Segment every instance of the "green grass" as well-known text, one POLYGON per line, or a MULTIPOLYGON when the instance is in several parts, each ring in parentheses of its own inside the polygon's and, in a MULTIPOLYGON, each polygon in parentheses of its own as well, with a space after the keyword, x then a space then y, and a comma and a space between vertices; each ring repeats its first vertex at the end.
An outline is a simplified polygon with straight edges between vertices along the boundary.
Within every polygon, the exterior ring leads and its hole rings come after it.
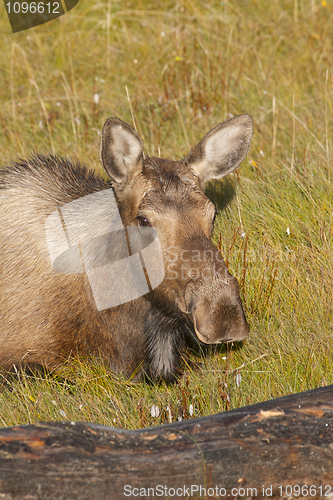
POLYGON ((148 154, 178 159, 210 129, 233 114, 249 113, 254 119, 255 131, 250 153, 238 172, 208 186, 207 193, 221 208, 214 232, 214 241, 219 245, 231 271, 239 280, 247 316, 251 325, 251 335, 241 345, 225 348, 212 347, 203 357, 192 355, 203 366, 195 371, 188 369, 179 383, 172 386, 137 383, 114 377, 100 364, 89 365, 77 360, 75 373, 59 378, 51 374, 34 378, 21 374, 0 392, 0 424, 6 426, 44 420, 86 420, 127 428, 137 428, 183 418, 197 417, 328 384, 333 383, 332 253, 333 227, 332 204, 332 166, 333 44, 330 30, 333 23, 333 3, 316 0, 230 1, 185 1, 181 3, 140 0, 125 2, 91 2, 80 0, 79 5, 67 15, 49 24, 13 35, 3 8, 0 15, 0 127, 1 163, 7 163, 34 150, 71 157, 99 170, 99 144, 101 127, 108 116, 117 116, 132 124, 134 118, 148 154), (153 404, 159 407, 159 417, 150 415, 153 404), (94 94, 99 94, 99 103, 94 102, 94 94))

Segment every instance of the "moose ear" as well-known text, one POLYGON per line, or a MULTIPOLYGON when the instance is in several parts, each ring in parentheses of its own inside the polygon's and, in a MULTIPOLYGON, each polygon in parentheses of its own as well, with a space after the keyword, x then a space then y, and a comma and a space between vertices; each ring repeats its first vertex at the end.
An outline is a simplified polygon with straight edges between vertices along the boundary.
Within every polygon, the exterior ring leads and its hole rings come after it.
POLYGON ((129 125, 117 118, 109 118, 104 124, 102 132, 100 156, 103 167, 113 182, 118 183, 125 183, 142 170, 143 146, 143 141, 135 130, 129 125))
POLYGON ((185 159, 186 162, 203 183, 211 179, 221 178, 236 169, 244 159, 249 150, 253 129, 253 122, 249 115, 240 115, 220 124, 211 130, 190 152, 185 159))

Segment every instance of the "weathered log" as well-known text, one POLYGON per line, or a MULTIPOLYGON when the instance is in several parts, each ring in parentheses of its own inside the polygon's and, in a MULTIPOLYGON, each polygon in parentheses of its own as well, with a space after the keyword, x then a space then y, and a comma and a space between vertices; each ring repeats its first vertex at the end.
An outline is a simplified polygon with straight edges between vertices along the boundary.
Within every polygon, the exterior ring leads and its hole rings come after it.
POLYGON ((333 497, 333 385, 214 415, 136 431, 127 431, 91 423, 59 422, 44 423, 0 429, 0 498, 5 500, 22 499, 64 499, 69 500, 139 498, 174 498, 309 497, 333 497))

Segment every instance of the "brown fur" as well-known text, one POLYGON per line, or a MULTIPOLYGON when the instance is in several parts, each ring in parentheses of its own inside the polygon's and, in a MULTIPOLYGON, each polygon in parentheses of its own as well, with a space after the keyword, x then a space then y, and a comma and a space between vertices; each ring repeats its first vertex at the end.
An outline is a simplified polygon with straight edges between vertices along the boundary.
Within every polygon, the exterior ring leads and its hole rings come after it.
MULTIPOLYGON (((105 181, 82 166, 57 157, 37 155, 0 170, 0 240, 1 244, 0 263, 1 270, 0 291, 0 366, 9 369, 14 365, 41 365, 54 370, 72 355, 102 357, 112 370, 129 375, 140 366, 153 378, 171 381, 180 373, 182 356, 186 349, 188 336, 201 334, 201 339, 208 343, 242 339, 249 331, 240 301, 237 282, 228 272, 224 263, 210 240, 215 210, 213 205, 202 192, 203 180, 193 171, 193 155, 179 162, 157 158, 142 157, 137 163, 141 165, 122 182, 118 180, 105 181), (124 226, 138 224, 138 216, 145 216, 156 230, 162 247, 166 276, 162 284, 145 296, 108 310, 97 311, 86 274, 57 273, 52 267, 45 238, 45 220, 56 209, 71 201, 113 187, 124 226), (195 267, 200 276, 193 279, 187 273, 195 267), (200 256, 200 262, 192 263, 192 255, 200 256), (199 274, 204 269, 213 271, 204 275, 199 274), (217 278, 213 269, 221 272, 217 278)), ((125 144, 125 156, 129 146, 125 144)))

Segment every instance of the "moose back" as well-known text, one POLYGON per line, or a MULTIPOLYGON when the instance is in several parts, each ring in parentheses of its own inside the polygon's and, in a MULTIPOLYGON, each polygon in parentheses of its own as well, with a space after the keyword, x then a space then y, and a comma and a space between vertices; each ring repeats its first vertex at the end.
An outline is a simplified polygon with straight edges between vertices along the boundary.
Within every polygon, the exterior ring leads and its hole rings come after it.
POLYGON ((144 156, 142 139, 132 127, 116 118, 109 118, 103 127, 101 145, 101 162, 110 180, 106 181, 84 167, 54 156, 35 155, 0 170, 0 267, 0 366, 8 370, 15 366, 43 366, 53 371, 72 356, 99 357, 107 363, 112 371, 127 375, 147 373, 151 379, 173 381, 181 372, 182 360, 192 336, 207 344, 242 340, 249 331, 239 294, 237 281, 228 271, 219 251, 210 241, 216 209, 204 194, 205 181, 222 177, 237 168, 248 152, 252 134, 252 119, 244 114, 222 123, 213 129, 180 162, 144 156))

